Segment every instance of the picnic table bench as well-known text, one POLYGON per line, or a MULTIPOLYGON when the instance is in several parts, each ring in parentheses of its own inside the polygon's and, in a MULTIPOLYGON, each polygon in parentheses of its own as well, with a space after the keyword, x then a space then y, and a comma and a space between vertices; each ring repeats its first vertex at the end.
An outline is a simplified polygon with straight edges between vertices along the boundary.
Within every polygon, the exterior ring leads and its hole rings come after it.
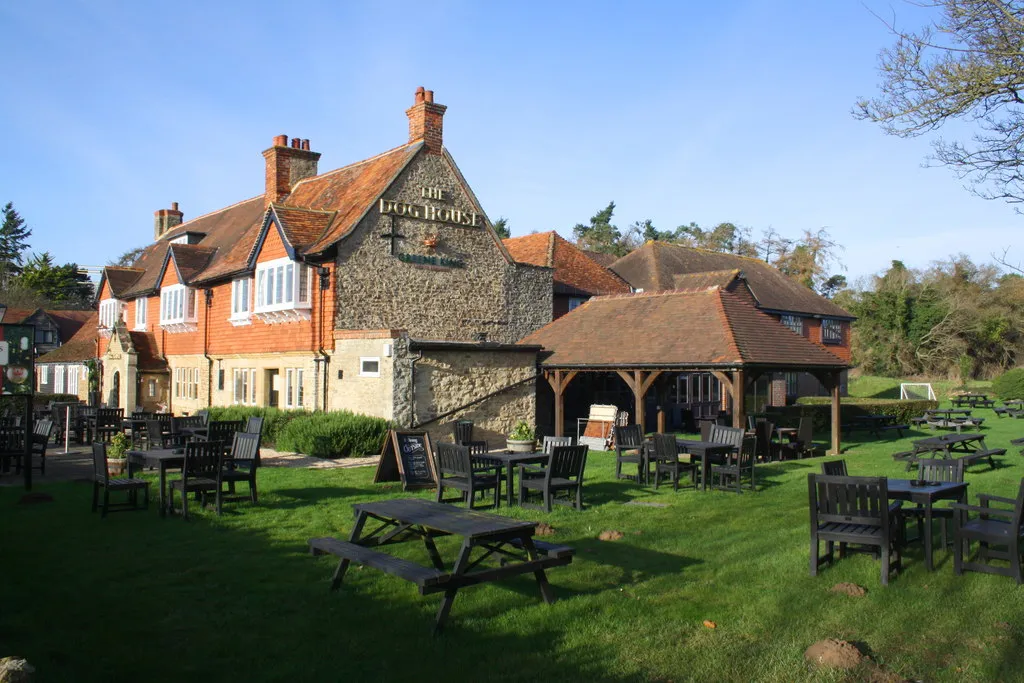
POLYGON ((915 449, 894 454, 894 459, 902 459, 907 461, 906 470, 910 470, 916 463, 919 455, 933 453, 945 458, 958 457, 963 460, 965 468, 980 460, 987 460, 991 467, 995 469, 994 456, 999 455, 1005 455, 1006 449, 997 448, 991 449, 986 447, 983 434, 960 433, 942 435, 912 442, 915 449))
POLYGON ((415 584, 422 595, 443 592, 444 596, 436 617, 434 634, 441 632, 459 588, 533 572, 544 601, 552 604, 555 600, 544 569, 571 563, 575 552, 571 547, 532 540, 537 522, 521 521, 474 510, 467 510, 423 499, 392 499, 353 505, 356 520, 348 541, 332 537, 313 538, 308 541, 312 555, 330 554, 341 558, 330 583, 332 591, 339 588, 351 562, 374 568, 415 584), (380 546, 416 539, 422 539, 432 566, 423 565, 374 549, 380 546), (464 538, 458 556, 449 570, 445 565, 433 538, 456 534, 464 538), (497 567, 483 567, 482 562, 494 555, 501 555, 502 563, 497 567), (364 534, 367 522, 373 520, 380 524, 364 534), (472 559, 473 552, 483 550, 476 559, 472 559))

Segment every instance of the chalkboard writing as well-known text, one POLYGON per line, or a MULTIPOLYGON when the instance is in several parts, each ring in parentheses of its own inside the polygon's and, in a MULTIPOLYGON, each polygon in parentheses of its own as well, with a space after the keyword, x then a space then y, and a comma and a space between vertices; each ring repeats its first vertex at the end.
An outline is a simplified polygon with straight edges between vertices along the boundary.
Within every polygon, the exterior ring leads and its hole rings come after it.
POLYGON ((390 430, 383 445, 380 459, 375 477, 375 483, 402 480, 405 489, 435 486, 433 455, 428 434, 424 432, 390 430))

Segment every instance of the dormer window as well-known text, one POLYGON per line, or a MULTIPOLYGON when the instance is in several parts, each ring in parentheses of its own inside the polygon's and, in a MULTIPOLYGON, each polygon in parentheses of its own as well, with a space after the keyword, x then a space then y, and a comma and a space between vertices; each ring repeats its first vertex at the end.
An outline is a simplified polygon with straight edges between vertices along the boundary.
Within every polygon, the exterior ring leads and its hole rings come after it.
POLYGON ((308 266, 285 258, 257 264, 255 279, 256 284, 254 314, 268 323, 287 322, 310 318, 310 282, 308 266))
POLYGON ((822 344, 835 345, 843 344, 842 324, 841 320, 825 318, 821 321, 822 340, 822 344))
POLYGON ((180 284, 163 287, 160 294, 161 300, 160 325, 166 332, 179 332, 194 331, 196 327, 196 291, 180 284))
POLYGON ((99 307, 99 328, 102 333, 109 333, 116 323, 122 317, 124 308, 124 302, 116 299, 110 298, 101 301, 99 307))

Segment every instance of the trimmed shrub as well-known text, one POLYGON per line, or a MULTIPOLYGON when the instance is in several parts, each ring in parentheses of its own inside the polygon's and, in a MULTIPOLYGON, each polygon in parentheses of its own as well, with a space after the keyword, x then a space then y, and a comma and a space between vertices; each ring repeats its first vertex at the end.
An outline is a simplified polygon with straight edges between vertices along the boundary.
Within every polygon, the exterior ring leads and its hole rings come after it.
MULTIPOLYGON (((841 399, 840 412, 840 424, 849 424, 856 415, 892 415, 897 423, 908 424, 911 418, 923 415, 925 411, 937 408, 939 402, 927 400, 906 401, 894 399, 861 399, 848 397, 841 399)), ((831 422, 831 397, 800 397, 796 405, 770 409, 771 415, 781 415, 784 421, 796 424, 801 416, 809 416, 813 417, 815 430, 828 430, 831 422)))
POLYGON ((1002 400, 1017 399, 1024 399, 1024 368, 1015 368, 996 378, 992 383, 992 389, 996 396, 1002 400))
POLYGON ((244 422, 251 416, 263 417, 264 421, 261 440, 261 444, 270 447, 276 447, 278 439, 283 428, 293 420, 312 415, 308 412, 303 410, 282 410, 271 407, 241 406, 230 406, 226 407, 210 407, 209 412, 209 420, 240 420, 244 422))
POLYGON ((384 419, 355 414, 347 411, 336 411, 325 413, 312 413, 290 421, 283 427, 278 435, 276 447, 280 450, 291 451, 323 458, 337 458, 378 454, 390 424, 384 419))
MULTIPOLYGON (((55 394, 35 393, 32 398, 34 408, 44 408, 51 402, 76 402, 80 400, 76 395, 66 394, 55 394)), ((0 398, 0 415, 22 415, 24 408, 24 399, 18 397, 9 396, 0 398)))

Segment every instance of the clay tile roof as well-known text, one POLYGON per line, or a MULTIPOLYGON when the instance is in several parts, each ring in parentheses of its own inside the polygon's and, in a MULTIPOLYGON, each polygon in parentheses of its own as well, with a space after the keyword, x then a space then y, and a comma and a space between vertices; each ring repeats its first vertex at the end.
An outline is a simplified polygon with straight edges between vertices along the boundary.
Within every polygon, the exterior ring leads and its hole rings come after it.
POLYGON ((351 231, 423 145, 421 140, 394 149, 364 161, 299 182, 284 201, 283 205, 322 211, 336 211, 328 227, 316 241, 307 248, 307 252, 315 253, 328 247, 351 231))
POLYGON ((58 348, 37 358, 37 363, 53 363, 80 362, 96 357, 96 342, 98 338, 98 312, 90 311, 75 334, 58 348))
POLYGON ((33 314, 37 309, 7 309, 4 314, 3 319, 3 323, 8 324, 16 324, 21 323, 33 314))
POLYGON ((719 287, 726 290, 741 273, 737 268, 732 270, 711 271, 699 273, 678 274, 673 277, 674 290, 692 290, 707 289, 713 287, 719 287))
POLYGON ((137 366, 140 371, 163 371, 167 369, 167 362, 159 353, 154 334, 150 332, 139 332, 133 331, 129 333, 132 345, 137 353, 137 366))
POLYGON ((140 267, 131 267, 105 266, 103 275, 106 279, 112 293, 115 298, 122 298, 126 292, 130 290, 132 286, 144 272, 144 269, 140 267))
POLYGON ((787 368, 843 368, 845 363, 832 354, 790 330, 737 295, 717 288, 701 291, 680 291, 596 297, 524 338, 518 343, 542 345, 550 354, 541 364, 548 367, 624 367, 651 366, 691 368, 751 365, 787 368))
POLYGON ((95 311, 87 310, 50 310, 46 312, 54 319, 57 324, 60 331, 60 336, 61 340, 66 341, 70 340, 79 330, 85 322, 89 320, 96 315, 95 311))
POLYGON ((171 244, 170 251, 184 284, 191 284, 196 275, 204 269, 217 249, 199 245, 177 244, 171 244))
POLYGON ((629 284, 591 258, 583 251, 552 231, 545 233, 537 233, 521 237, 505 239, 503 242, 513 259, 518 262, 554 268, 553 279, 556 292, 572 294, 578 293, 588 295, 627 293, 631 291, 629 284))
POLYGON ((650 292, 675 288, 674 276, 682 274, 738 269, 742 271, 752 292, 761 308, 767 310, 852 319, 850 313, 787 276, 763 261, 738 255, 691 248, 658 241, 652 241, 616 261, 610 268, 635 288, 650 292))
POLYGON ((620 257, 615 254, 600 252, 589 250, 583 250, 584 253, 593 260, 606 268, 608 268, 620 257))
POLYGON ((302 249, 312 244, 325 233, 337 212, 295 208, 275 205, 273 209, 279 220, 288 242, 293 248, 302 249))

